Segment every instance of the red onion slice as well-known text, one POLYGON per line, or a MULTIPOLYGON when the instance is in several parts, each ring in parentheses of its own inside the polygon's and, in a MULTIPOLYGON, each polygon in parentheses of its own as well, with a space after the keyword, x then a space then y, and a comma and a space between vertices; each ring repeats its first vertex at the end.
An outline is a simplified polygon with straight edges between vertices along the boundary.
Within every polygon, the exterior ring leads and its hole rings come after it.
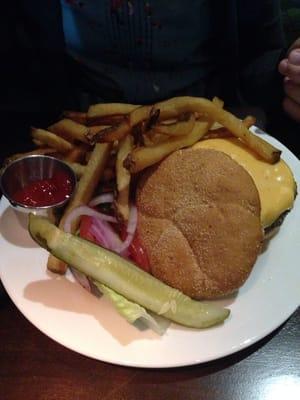
POLYGON ((93 221, 92 228, 96 230, 102 235, 104 236, 107 243, 107 247, 112 250, 113 250, 118 246, 119 246, 123 243, 117 234, 113 229, 108 222, 102 220, 97 218, 93 218, 93 221))
POLYGON ((75 208, 69 213, 65 221, 64 226, 64 231, 70 233, 71 231, 71 225, 73 221, 83 215, 87 215, 93 217, 94 217, 110 222, 115 223, 117 222, 116 218, 99 212, 87 206, 83 205, 75 208))
POLYGON ((94 217, 93 219, 93 223, 91 227, 91 232, 99 244, 126 257, 128 254, 128 249, 134 237, 137 225, 137 210, 135 206, 131 206, 130 211, 129 219, 126 231, 127 231, 127 235, 126 240, 122 242, 117 233, 113 229, 108 222, 100 218, 94 217))
POLYGON ((125 240, 120 246, 115 249, 116 252, 121 253, 128 249, 134 237, 137 225, 137 209, 136 207, 132 205, 130 209, 130 213, 128 222, 127 227, 127 236, 125 240))
POLYGON ((137 224, 137 210, 136 206, 132 205, 131 205, 129 218, 127 228, 127 233, 134 234, 136 230, 137 224))
POLYGON ((100 204, 107 203, 112 203, 114 199, 113 193, 106 193, 95 197, 89 202, 89 206, 92 207, 96 206, 100 204))
POLYGON ((94 224, 92 224, 90 228, 90 233, 92 234, 96 241, 96 243, 106 248, 110 249, 110 243, 108 239, 107 238, 106 233, 105 233, 94 224))

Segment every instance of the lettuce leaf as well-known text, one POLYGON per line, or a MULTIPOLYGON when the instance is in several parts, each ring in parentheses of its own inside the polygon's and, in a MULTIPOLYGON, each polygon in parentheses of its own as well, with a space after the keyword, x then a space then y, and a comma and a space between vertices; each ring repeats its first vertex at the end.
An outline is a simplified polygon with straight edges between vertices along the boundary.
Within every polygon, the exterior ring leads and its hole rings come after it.
POLYGON ((111 301, 120 315, 126 319, 130 324, 141 324, 151 329, 159 335, 163 335, 170 324, 169 320, 165 318, 148 311, 144 308, 136 303, 130 301, 123 296, 119 294, 105 285, 97 281, 93 280, 93 283, 103 295, 111 301))

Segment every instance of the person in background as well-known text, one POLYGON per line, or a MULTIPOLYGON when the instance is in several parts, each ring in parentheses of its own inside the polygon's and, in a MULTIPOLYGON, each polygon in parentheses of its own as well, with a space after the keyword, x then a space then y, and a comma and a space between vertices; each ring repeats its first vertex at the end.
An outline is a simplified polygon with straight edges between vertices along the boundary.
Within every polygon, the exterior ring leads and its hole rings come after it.
POLYGON ((2 48, 1 77, 3 81, 2 101, 1 108, 13 114, 21 110, 38 114, 47 113, 54 116, 66 108, 86 110, 89 104, 99 102, 126 102, 140 104, 151 103, 174 96, 187 95, 209 97, 218 96, 225 100, 225 108, 260 108, 270 117, 283 107, 291 117, 298 120, 299 86, 297 54, 298 43, 296 43, 287 58, 281 19, 280 0, 225 1, 217 0, 128 0, 16 0, 7 3, 2 11, 2 48))

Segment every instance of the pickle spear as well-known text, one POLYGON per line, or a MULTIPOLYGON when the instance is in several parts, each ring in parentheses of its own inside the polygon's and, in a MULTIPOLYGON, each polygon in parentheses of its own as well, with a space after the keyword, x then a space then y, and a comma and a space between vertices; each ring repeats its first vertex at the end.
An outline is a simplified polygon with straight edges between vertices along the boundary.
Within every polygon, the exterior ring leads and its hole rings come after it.
POLYGON ((229 310, 210 303, 204 303, 193 300, 176 289, 170 287, 144 271, 129 261, 110 251, 74 235, 62 231, 45 218, 29 214, 29 231, 32 237, 38 244, 46 249, 56 257, 62 260, 84 274, 109 287, 126 298, 154 312, 182 325, 195 328, 206 328, 223 322, 229 315, 229 310))

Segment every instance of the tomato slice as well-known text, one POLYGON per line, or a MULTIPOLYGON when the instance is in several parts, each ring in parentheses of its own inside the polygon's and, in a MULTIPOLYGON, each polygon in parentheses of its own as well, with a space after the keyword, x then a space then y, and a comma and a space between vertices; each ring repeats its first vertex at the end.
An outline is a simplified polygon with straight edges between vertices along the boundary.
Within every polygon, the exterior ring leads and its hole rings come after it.
MULTIPOLYGON (((149 273, 151 273, 151 269, 147 253, 143 247, 141 242, 136 232, 134 236, 134 237, 128 249, 129 254, 129 258, 137 264, 140 268, 149 273)), ((121 240, 125 240, 127 235, 126 230, 126 226, 122 226, 121 230, 120 231, 120 236, 121 240)))
POLYGON ((84 239, 97 243, 95 238, 90 231, 90 230, 92 223, 92 217, 86 215, 82 215, 80 219, 80 237, 82 237, 84 239))
POLYGON ((129 247, 129 251, 130 257, 133 261, 135 261, 138 266, 145 271, 151 274, 151 270, 149 261, 148 256, 145 250, 142 245, 138 235, 135 235, 129 247))

